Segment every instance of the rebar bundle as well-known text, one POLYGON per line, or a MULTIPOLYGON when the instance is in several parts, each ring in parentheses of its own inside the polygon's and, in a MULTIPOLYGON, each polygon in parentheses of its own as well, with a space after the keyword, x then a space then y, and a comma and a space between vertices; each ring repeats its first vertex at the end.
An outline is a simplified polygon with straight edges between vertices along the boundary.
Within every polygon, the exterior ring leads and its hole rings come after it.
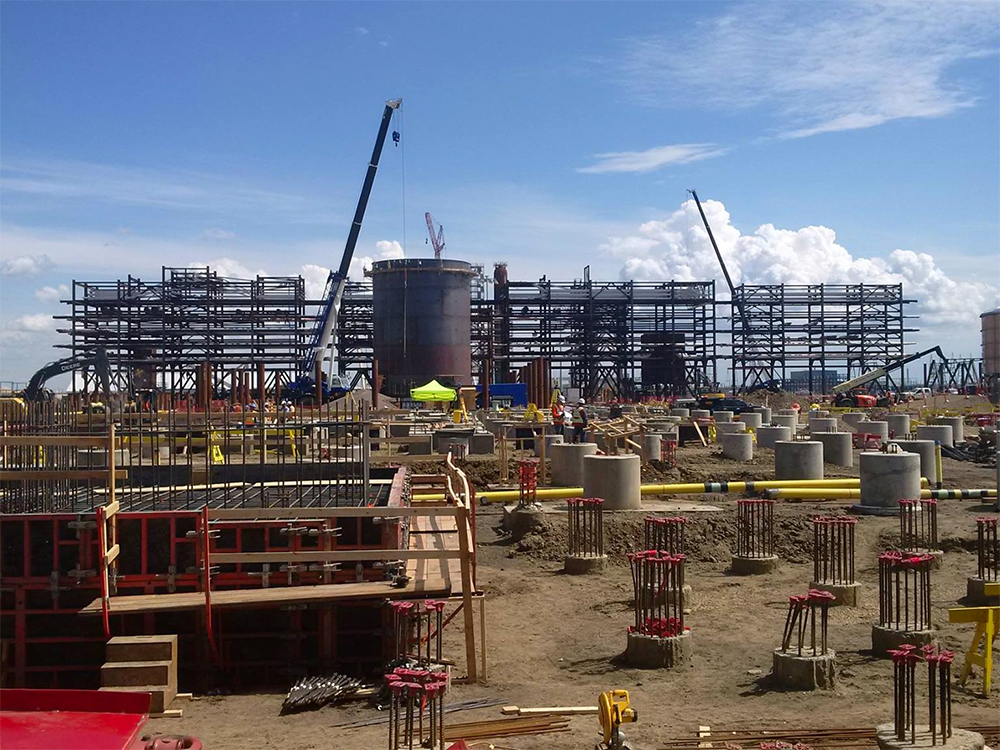
POLYGON ((982 517, 977 519, 977 564, 978 578, 989 581, 997 581, 1000 577, 1000 537, 998 537, 998 521, 1000 521, 997 517, 982 517))
POLYGON ((644 549, 651 550, 656 550, 672 555, 685 554, 684 531, 688 520, 684 517, 645 517, 645 526, 644 549))
POLYGON ((773 525, 773 517, 774 499, 737 499, 737 556, 749 558, 765 558, 774 556, 773 525))
POLYGON ((660 460, 669 468, 676 468, 676 462, 677 440, 662 439, 661 442, 661 453, 660 460))
POLYGON ((922 500, 901 499, 899 503, 900 511, 900 546, 903 551, 913 553, 934 550, 938 548, 937 500, 932 499, 922 500))
POLYGON ((814 517, 813 522, 814 537, 813 548, 814 582, 838 585, 850 585, 855 583, 855 532, 856 518, 844 516, 834 517, 814 517))
POLYGON ((930 566, 933 558, 929 555, 906 555, 891 550, 878 556, 879 592, 879 625, 890 629, 909 632, 926 630, 931 627, 930 584, 930 566))
POLYGON ((602 557, 604 553, 603 518, 603 500, 595 498, 572 498, 567 500, 568 512, 568 555, 578 557, 602 557))
POLYGON ((519 494, 519 507, 525 507, 535 504, 537 497, 538 460, 534 459, 525 459, 520 461, 518 466, 519 494))
POLYGON ((447 684, 445 673, 399 667, 385 676, 390 693, 389 712, 389 750, 412 749, 416 746, 443 749, 445 740, 443 700, 447 684))
POLYGON ((685 554, 670 555, 654 549, 627 554, 632 574, 634 597, 634 624, 629 628, 629 632, 661 638, 676 637, 690 630, 684 624, 683 598, 680 594, 684 586, 684 570, 685 554))
POLYGON ((797 655, 820 656, 828 653, 828 621, 829 607, 835 599, 834 595, 827 592, 811 589, 804 595, 794 595, 789 597, 789 607, 784 627, 781 649, 783 653, 788 653, 792 646, 792 640, 795 636, 797 655), (806 632, 810 633, 807 647, 806 643, 806 632), (817 640, 817 620, 819 625, 819 636, 817 640))
POLYGON ((327 677, 308 677, 300 678, 292 687, 287 694, 280 711, 282 715, 295 712, 319 708, 323 706, 349 697, 364 687, 363 681, 340 674, 334 674, 327 677))
POLYGON ((388 602, 391 612, 390 625, 392 629, 389 658, 391 663, 406 661, 422 666, 428 666, 433 663, 441 663, 443 640, 443 617, 444 601, 428 600, 421 602, 396 600, 388 602))
POLYGON ((943 745, 952 734, 951 665, 954 659, 954 652, 937 649, 929 644, 919 649, 909 643, 890 651, 894 666, 894 730, 898 740, 906 741, 908 732, 911 745, 916 743, 916 670, 918 662, 925 661, 928 666, 928 727, 931 734, 932 745, 936 745, 939 735, 943 745))

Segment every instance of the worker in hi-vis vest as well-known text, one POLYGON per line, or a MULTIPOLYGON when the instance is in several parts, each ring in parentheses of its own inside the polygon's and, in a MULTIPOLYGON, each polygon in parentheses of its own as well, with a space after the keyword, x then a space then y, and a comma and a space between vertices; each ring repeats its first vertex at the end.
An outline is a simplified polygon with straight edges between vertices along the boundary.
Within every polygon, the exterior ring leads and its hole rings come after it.
POLYGON ((573 442, 576 443, 586 442, 586 435, 589 424, 589 420, 585 405, 585 400, 581 398, 578 403, 576 409, 572 412, 573 442))
POLYGON ((566 402, 565 396, 559 395, 557 399, 552 405, 552 414, 553 430, 554 434, 565 436, 565 430, 566 408, 565 404, 566 402))

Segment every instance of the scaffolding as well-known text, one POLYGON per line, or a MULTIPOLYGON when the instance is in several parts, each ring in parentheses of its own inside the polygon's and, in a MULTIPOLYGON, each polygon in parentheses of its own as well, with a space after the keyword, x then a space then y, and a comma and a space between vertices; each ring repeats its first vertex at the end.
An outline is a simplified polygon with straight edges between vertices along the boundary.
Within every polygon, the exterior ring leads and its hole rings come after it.
POLYGON ((923 369, 923 386, 930 388, 935 392, 942 392, 955 388, 960 394, 973 394, 985 389, 982 358, 963 358, 939 361, 935 360, 924 364, 923 369))
MULTIPOLYGON (((747 318, 732 313, 732 384, 734 391, 750 391, 776 381, 788 381, 790 368, 808 369, 808 391, 815 393, 827 393, 829 384, 824 372, 838 370, 848 379, 901 358, 905 355, 906 335, 919 330, 909 326, 905 307, 916 300, 904 298, 902 284, 885 285, 865 284, 843 285, 739 285, 732 307, 737 309, 741 303, 747 318)), ((894 384, 889 381, 882 386, 887 388, 894 384)))

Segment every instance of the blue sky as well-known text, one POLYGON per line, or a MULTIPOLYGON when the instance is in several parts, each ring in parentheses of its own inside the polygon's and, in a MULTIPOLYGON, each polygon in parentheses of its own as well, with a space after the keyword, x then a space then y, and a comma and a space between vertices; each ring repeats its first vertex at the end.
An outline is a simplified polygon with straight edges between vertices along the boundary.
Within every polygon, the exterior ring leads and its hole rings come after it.
POLYGON ((429 209, 444 226, 449 255, 483 263, 508 261, 512 278, 573 278, 589 262, 596 277, 715 277, 715 260, 692 219, 685 188, 697 187, 738 279, 750 282, 899 281, 920 301, 920 343, 941 343, 954 355, 978 352, 978 312, 996 305, 1000 276, 1000 86, 998 48, 1000 4, 704 3, 2 3, 0 39, 0 379, 22 380, 56 354, 51 319, 70 280, 159 275, 159 266, 213 262, 232 272, 303 273, 312 281, 338 262, 385 98, 401 96, 402 147, 387 146, 357 252, 367 259, 387 253, 428 254, 423 215, 429 209))

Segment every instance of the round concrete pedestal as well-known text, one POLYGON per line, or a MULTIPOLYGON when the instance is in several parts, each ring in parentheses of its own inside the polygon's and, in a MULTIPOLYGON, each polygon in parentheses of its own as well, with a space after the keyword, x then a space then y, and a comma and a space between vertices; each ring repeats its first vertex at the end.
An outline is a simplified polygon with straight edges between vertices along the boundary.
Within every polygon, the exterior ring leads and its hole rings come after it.
POLYGON ((910 415, 906 414, 888 414, 885 419, 888 425, 891 437, 897 437, 901 439, 906 439, 910 432, 910 415))
POLYGON ((853 457, 852 434, 847 432, 829 432, 825 433, 817 433, 810 438, 823 444, 823 457, 824 463, 837 466, 848 467, 853 467, 853 457))
POLYGON ((889 430, 888 423, 884 421, 878 421, 862 420, 857 423, 856 431, 861 433, 878 435, 880 446, 886 443, 889 437, 889 430))
POLYGON ((564 435, 545 435, 543 439, 535 438, 535 457, 541 457, 541 446, 544 439, 545 446, 545 455, 547 459, 551 458, 551 446, 555 444, 560 444, 564 443, 564 435))
POLYGON ((690 664, 691 656, 691 637, 689 632, 670 638, 661 638, 630 632, 627 636, 626 662, 629 666, 644 669, 684 669, 690 664))
POLYGON ((837 420, 833 418, 816 416, 809 419, 809 426, 810 434, 837 432, 837 420))
POLYGON ((675 417, 686 418, 690 417, 690 410, 687 408, 683 408, 675 407, 670 410, 670 415, 675 417))
POLYGON ((776 426, 781 426, 790 429, 793 437, 797 429, 798 421, 797 415, 786 415, 778 414, 773 416, 772 423, 776 426))
POLYGON ((785 408, 777 410, 776 414, 780 416, 794 416, 798 417, 799 413, 800 413, 799 409, 792 408, 784 409, 785 408))
POLYGON ((789 427, 783 426, 762 426, 756 432, 758 448, 763 448, 774 449, 775 444, 779 441, 790 441, 792 436, 792 431, 789 427))
POLYGON ((834 688, 836 667, 834 651, 830 650, 824 654, 816 654, 805 648, 800 656, 795 648, 783 653, 780 649, 774 649, 772 675, 775 684, 783 690, 806 691, 834 688))
POLYGON ((722 449, 722 453, 723 457, 739 461, 750 461, 753 457, 753 436, 748 433, 733 432, 735 433, 725 433, 718 436, 722 449))
POLYGON ((823 444, 815 441, 778 441, 775 445, 775 480, 816 480, 824 478, 823 459, 823 444))
POLYGON ((939 727, 935 737, 931 732, 929 726, 925 724, 916 724, 915 729, 915 742, 911 742, 911 733, 907 731, 905 740, 899 740, 896 735, 895 728, 893 723, 877 725, 876 738, 879 750, 932 750, 932 748, 947 748, 947 750, 984 750, 985 746, 984 737, 978 733, 953 727, 951 737, 947 738, 947 742, 941 737, 939 727))
POLYGON ((937 473, 936 448, 934 440, 896 440, 890 441, 899 446, 901 450, 918 455, 920 464, 920 476, 927 479, 931 487, 935 487, 939 480, 937 473))
POLYGON ((861 583, 846 584, 840 585, 821 582, 810 582, 810 589, 814 589, 827 592, 833 594, 836 598, 831 604, 831 606, 837 606, 854 607, 858 606, 859 594, 861 587, 861 583))
POLYGON ((595 443, 565 444, 554 443, 551 447, 549 456, 552 485, 558 487, 582 487, 584 478, 583 463, 585 457, 597 453, 598 447, 595 443))
POLYGON ((857 431, 857 426, 860 421, 866 419, 867 415, 862 412, 844 412, 840 417, 842 421, 854 430, 857 431))
POLYGON ((889 651, 898 649, 902 644, 909 644, 918 647, 934 642, 934 632, 930 630, 912 631, 898 630, 873 624, 872 631, 872 654, 879 657, 887 657, 889 651))
POLYGON ((567 574, 576 575, 581 575, 602 572, 607 565, 607 555, 595 556, 581 556, 567 555, 564 559, 564 569, 567 574))
POLYGON ((604 510, 624 510, 641 508, 641 462, 638 455, 599 456, 595 455, 584 456, 583 497, 604 499, 604 510))
POLYGON ((648 433, 643 436, 642 444, 645 460, 660 460, 661 456, 661 451, 662 439, 660 434, 652 434, 648 433))
POLYGON ((724 422, 715 424, 716 433, 717 435, 726 434, 743 433, 747 430, 747 425, 741 422, 724 422))
POLYGON ((690 409, 690 417, 693 419, 707 419, 711 417, 711 413, 709 410, 697 409, 690 409))
POLYGON ((762 424, 770 424, 772 417, 772 411, 770 407, 758 406, 753 407, 753 413, 761 414, 762 424))
POLYGON ((770 573, 777 569, 779 562, 778 556, 760 557, 745 557, 733 555, 730 568, 728 572, 734 575, 760 575, 770 573))
POLYGON ((720 410, 713 413, 716 423, 732 423, 735 415, 733 411, 729 411, 720 410))
POLYGON ((748 430, 752 429, 755 430, 763 425, 763 419, 761 414, 755 413, 744 413, 739 416, 739 421, 744 424, 748 430))
POLYGON ((530 533, 537 532, 545 532, 547 526, 543 511, 535 507, 519 507, 515 505, 504 506, 501 524, 503 530, 511 534, 518 539, 530 533))
POLYGON ((919 550, 904 550, 905 553, 911 555, 926 555, 930 556, 929 566, 931 570, 936 570, 940 569, 943 563, 944 554, 944 550, 930 550, 923 549, 919 550))
POLYGON ((943 426, 948 424, 952 429, 952 440, 953 444, 964 442, 964 418, 960 416, 941 416, 934 420, 935 425, 943 426))
POLYGON ((872 515, 898 515, 899 511, 898 501, 902 499, 916 499, 920 497, 920 457, 911 453, 895 453, 865 452, 860 454, 860 502, 851 508, 854 512, 872 515))
POLYGON ((1000 605, 1000 596, 988 597, 985 592, 985 584, 988 582, 984 579, 975 577, 970 577, 967 581, 967 593, 966 597, 968 606, 980 607, 985 606, 995 606, 1000 605))
POLYGON ((919 440, 926 440, 935 441, 941 444, 942 446, 953 447, 954 443, 953 438, 953 431, 951 425, 921 425, 916 428, 916 438, 919 440))
POLYGON ((692 589, 690 585, 685 584, 681 589, 673 588, 648 588, 643 591, 644 605, 651 608, 660 605, 678 603, 683 608, 690 609, 692 601, 692 589))

